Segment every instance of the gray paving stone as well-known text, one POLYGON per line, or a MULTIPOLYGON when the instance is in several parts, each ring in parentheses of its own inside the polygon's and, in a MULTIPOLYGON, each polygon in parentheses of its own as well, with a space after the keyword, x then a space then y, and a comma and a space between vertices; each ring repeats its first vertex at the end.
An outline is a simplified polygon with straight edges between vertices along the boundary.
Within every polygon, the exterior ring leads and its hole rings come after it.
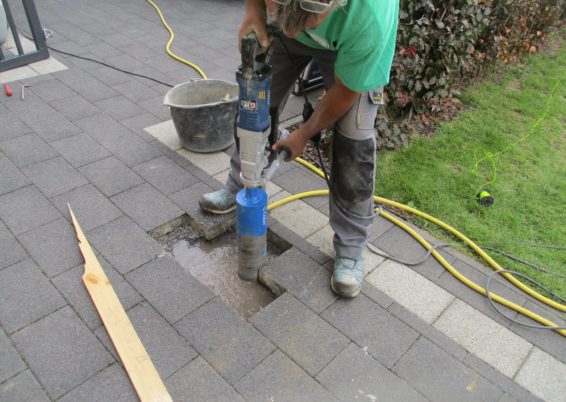
POLYGON ((263 283, 267 283, 269 288, 272 289, 270 283, 275 282, 278 286, 282 287, 318 314, 338 298, 332 292, 330 288, 330 272, 302 252, 295 248, 291 248, 280 256, 272 260, 260 273, 260 279, 263 283))
POLYGON ((124 53, 120 53, 119 55, 111 57, 106 58, 107 62, 112 65, 121 69, 129 71, 135 71, 143 67, 144 63, 124 53))
POLYGON ((57 401, 62 402, 74 402, 78 401, 85 402, 115 402, 118 400, 121 402, 134 402, 139 400, 131 383, 126 373, 117 363, 112 365, 93 376, 84 383, 75 388, 57 401))
POLYGON ((32 132, 32 129, 25 124, 22 120, 17 117, 17 115, 9 112, 0 114, 0 142, 7 140, 32 132))
POLYGON ((29 259, 0 271, 0 321, 4 329, 9 333, 16 331, 37 320, 65 306, 66 302, 36 266, 29 259))
POLYGON ((52 222, 18 236, 19 240, 41 269, 48 277, 52 277, 62 272, 64 272, 81 263, 83 259, 78 246, 78 242, 74 228, 65 219, 61 218, 52 222))
POLYGON ((425 338, 420 338, 392 369, 395 374, 404 379, 417 390, 431 400, 438 401, 446 400, 469 401, 496 401, 502 396, 503 392, 480 375, 440 349, 425 338))
POLYGON ((437 346, 450 354, 460 361, 466 357, 468 353, 463 347, 454 340, 427 323, 399 304, 395 303, 388 307, 388 311, 426 338, 437 346))
POLYGON ((111 198, 112 201, 146 231, 154 229, 166 223, 178 218, 184 214, 176 205, 150 185, 146 183, 123 192, 111 198))
POLYGON ((144 265, 127 275, 126 278, 169 323, 173 324, 214 297, 213 293, 190 274, 186 272, 171 257, 160 257, 144 265))
POLYGON ((22 169, 23 173, 49 198, 60 194, 89 183, 80 173, 61 157, 57 157, 22 169))
POLYGON ((45 101, 48 102, 53 100, 67 98, 76 94, 66 85, 59 81, 55 79, 50 80, 43 81, 41 82, 35 83, 31 89, 34 93, 45 101))
POLYGON ((109 197, 136 186, 144 182, 136 173, 114 157, 111 157, 106 159, 90 164, 79 169, 81 173, 85 176, 105 195, 109 197))
POLYGON ((74 136, 51 143, 51 146, 55 149, 71 164, 75 167, 79 167, 105 158, 111 156, 109 152, 85 134, 79 134, 81 135, 74 136))
POLYGON ((162 156, 133 167, 135 171, 160 191, 165 194, 170 194, 190 186, 199 182, 199 180, 184 169, 173 162, 167 156, 162 156))
POLYGON ((57 219, 61 216, 59 213, 39 191, 33 186, 29 186, 4 195, 0 197, 0 217, 13 233, 17 235, 45 224, 57 219))
POLYGON ((102 142, 99 141, 102 145, 128 166, 132 167, 139 164, 157 157, 161 154, 158 150, 140 139, 137 135, 130 131, 128 131, 122 136, 103 140, 102 142))
POLYGON ((156 90, 149 87, 137 80, 134 79, 127 82, 116 85, 113 86, 113 89, 117 91, 125 97, 135 103, 161 95, 156 90))
POLYGON ((150 113, 145 113, 140 115, 139 115, 125 119, 120 121, 120 123, 127 127, 140 137, 143 140, 147 142, 151 142, 155 140, 155 138, 146 132, 145 133, 144 128, 152 126, 157 124, 162 121, 150 113))
POLYGON ((85 49, 91 53, 99 58, 106 59, 104 58, 120 55, 121 51, 115 47, 103 42, 84 47, 85 49))
POLYGON ((351 342, 349 340, 292 296, 286 293, 255 315, 251 321, 258 330, 308 373, 313 376, 323 368, 351 342))
MULTIPOLYGON (((141 303, 126 312, 151 360, 158 371, 163 380, 176 372, 192 360, 198 356, 194 349, 187 343, 186 339, 179 335, 173 327, 169 324, 147 303, 141 303)), ((115 349, 104 327, 101 327, 95 332, 101 341, 114 356, 118 360, 115 349)))
POLYGON ((373 243, 373 239, 374 240, 382 235, 394 226, 396 226, 393 223, 378 214, 377 213, 375 219, 369 230, 369 241, 373 243))
POLYGON ((29 370, 26 370, 11 379, 5 383, 0 385, 0 400, 8 402, 29 402, 31 401, 36 402, 49 401, 49 399, 33 375, 29 370))
POLYGON ((235 384, 235 389, 244 397, 246 401, 287 401, 291 402, 298 401, 306 402, 310 401, 314 402, 323 401, 336 401, 336 399, 325 389, 281 352, 277 350, 262 362, 242 379, 235 384))
POLYGON ((4 268, 8 267, 28 257, 25 251, 21 246, 18 241, 14 238, 7 228, 0 221, 0 270, 4 268))
POLYGON ((124 214, 117 208, 102 194, 93 186, 89 184, 58 196, 51 199, 52 203, 58 208, 60 212, 70 220, 68 205, 70 205, 81 227, 85 232, 109 222, 113 221, 124 214))
POLYGON ((43 139, 36 134, 28 134, 11 139, 0 143, 0 150, 17 166, 21 168, 22 167, 35 164, 55 157, 57 154, 43 139))
POLYGON ((247 322, 222 302, 218 297, 192 313, 175 325, 177 329, 228 383, 233 384, 274 351, 275 347, 247 322))
POLYGON ((115 97, 109 98, 95 102, 96 106, 105 111, 109 115, 117 120, 121 120, 141 114, 145 113, 145 110, 125 97, 123 96, 117 96, 115 97))
POLYGON ((348 401, 359 399, 386 401, 428 401, 403 380, 393 374, 369 355, 353 344, 346 347, 335 359, 316 376, 317 381, 336 396, 339 400, 348 401))
MULTIPOLYGON (((327 188, 325 181, 316 174, 305 169, 293 169, 276 177, 272 181, 279 186, 292 194, 297 194, 307 191, 325 189, 327 188)), ((320 196, 318 197, 310 197, 302 199, 308 204, 318 209, 328 203, 328 196, 320 196)))
POLYGON ((18 189, 26 186, 30 184, 30 181, 4 156, 0 153, 0 172, 3 172, 0 176, 0 195, 5 194, 18 189))
POLYGON ((35 116, 27 120, 26 123, 40 136, 47 142, 51 142, 80 133, 79 128, 72 123, 62 114, 52 109, 51 113, 44 115, 35 116))
POLYGON ((339 299, 322 313, 322 317, 361 347, 368 351, 380 363, 389 368, 408 350, 419 334, 401 321, 363 295, 353 300, 339 299), (394 338, 395 342, 391 342, 394 338))
MULTIPOLYGON (((25 364, 7 336, 0 327, 0 384, 20 372, 27 368, 25 364)), ((0 396, 2 395, 0 391, 0 396)))
MULTIPOLYGON (((391 304, 395 303, 393 299, 366 281, 363 283, 362 290, 362 294, 363 294, 379 305, 384 308, 388 308, 391 304)), ((331 264, 329 261, 329 269, 332 269, 333 263, 331 264)))
POLYGON ((92 246, 96 248, 108 262, 122 274, 126 273, 147 262, 155 258, 161 251, 161 246, 149 236, 143 230, 127 217, 123 217, 94 229, 87 234, 87 238, 92 246))
POLYGON ((77 386, 113 362, 113 360, 93 334, 86 327, 75 314, 70 307, 66 307, 27 327, 13 335, 13 340, 32 370, 51 398, 56 399, 77 386))
POLYGON ((323 252, 318 248, 314 246, 303 238, 282 224, 273 219, 268 219, 268 229, 273 232, 279 237, 289 244, 296 248, 320 264, 325 264, 330 258, 327 254, 323 252))
MULTIPOLYGON (((153 114, 157 117, 162 121, 165 121, 171 118, 169 109, 163 105, 163 96, 159 96, 150 99, 139 102, 138 105, 145 109, 147 111, 153 114)), ((153 74, 152 77, 156 77, 153 74)))
POLYGON ((165 381, 166 386, 173 399, 177 401, 187 401, 191 400, 198 401, 216 402, 231 401, 243 401, 242 397, 236 393, 234 389, 222 379, 203 358, 199 356, 167 379, 165 381))
POLYGON ((171 199, 187 214, 188 218, 189 224, 198 231, 200 235, 210 240, 225 232, 235 225, 235 212, 222 215, 215 215, 204 213, 200 208, 198 201, 202 194, 213 191, 213 188, 204 183, 197 183, 189 187, 170 195, 171 199))
POLYGON ((73 122, 81 119, 90 116, 100 113, 101 110, 81 96, 76 95, 50 102, 51 106, 66 117, 69 121, 73 122))
MULTIPOLYGON (((86 289, 82 280, 84 272, 84 267, 82 264, 74 268, 53 278, 52 281, 55 286, 91 330, 98 328, 103 324, 93 302, 86 289)), ((127 310, 142 301, 141 297, 127 281, 102 257, 97 255, 97 258, 110 282, 122 305, 127 310)))
POLYGON ((117 95, 117 92, 110 88, 110 87, 95 79, 90 79, 78 82, 73 85, 73 90, 75 91, 88 100, 94 102, 104 99, 112 97, 117 95))
POLYGON ((104 83, 107 85, 112 87, 118 84, 120 84, 128 81, 132 78, 129 75, 123 72, 109 68, 103 68, 91 71, 90 74, 99 81, 104 83))

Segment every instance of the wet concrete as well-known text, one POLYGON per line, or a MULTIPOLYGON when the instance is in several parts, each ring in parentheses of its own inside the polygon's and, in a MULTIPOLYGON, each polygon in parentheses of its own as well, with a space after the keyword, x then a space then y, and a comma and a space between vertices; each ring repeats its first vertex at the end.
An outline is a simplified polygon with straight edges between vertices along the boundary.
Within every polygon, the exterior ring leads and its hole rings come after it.
MULTIPOLYGON (((227 304, 245 318, 248 319, 275 299, 275 295, 259 283, 242 281, 238 276, 238 258, 235 232, 230 232, 212 241, 207 241, 200 238, 196 240, 190 239, 179 239, 171 246, 171 251, 177 262, 196 278, 207 286, 227 304)), ((282 251, 268 242, 267 259, 267 264, 277 255, 282 251)))

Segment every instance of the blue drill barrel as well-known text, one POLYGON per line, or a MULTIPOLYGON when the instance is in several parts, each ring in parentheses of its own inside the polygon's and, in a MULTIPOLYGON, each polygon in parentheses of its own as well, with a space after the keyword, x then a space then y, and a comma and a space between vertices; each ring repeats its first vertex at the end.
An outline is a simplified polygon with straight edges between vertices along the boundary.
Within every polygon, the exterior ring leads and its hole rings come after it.
POLYGON ((260 187, 255 188, 245 188, 239 191, 236 197, 237 207, 237 229, 238 255, 239 259, 238 264, 238 274, 241 279, 248 281, 256 281, 258 276, 259 268, 266 264, 267 238, 267 193, 260 187))

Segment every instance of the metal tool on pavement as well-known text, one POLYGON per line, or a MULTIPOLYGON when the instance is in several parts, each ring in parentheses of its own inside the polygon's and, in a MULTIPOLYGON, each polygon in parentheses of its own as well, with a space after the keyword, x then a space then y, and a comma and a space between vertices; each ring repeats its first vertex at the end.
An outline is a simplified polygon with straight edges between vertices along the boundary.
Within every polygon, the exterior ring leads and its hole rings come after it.
POLYGON ((242 63, 235 76, 239 86, 238 115, 236 127, 241 165, 241 178, 244 188, 236 195, 237 215, 237 238, 239 258, 238 274, 241 279, 256 282, 259 269, 266 263, 267 235, 267 207, 268 197, 265 188, 268 180, 281 160, 291 155, 290 149, 279 149, 279 155, 271 155, 272 165, 266 171, 272 151, 269 139, 271 128, 270 103, 270 93, 272 77, 270 61, 271 49, 260 49, 259 42, 254 32, 242 37, 241 49, 242 63))

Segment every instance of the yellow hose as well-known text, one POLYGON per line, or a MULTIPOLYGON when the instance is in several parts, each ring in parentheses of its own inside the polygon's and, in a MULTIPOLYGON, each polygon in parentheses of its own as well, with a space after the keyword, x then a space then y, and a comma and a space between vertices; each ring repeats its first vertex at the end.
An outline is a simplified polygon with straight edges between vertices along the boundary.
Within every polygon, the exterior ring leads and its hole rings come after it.
POLYGON ((173 41, 175 36, 173 31, 168 24, 165 19, 161 11, 157 5, 151 0, 146 0, 157 12, 163 24, 168 31, 170 35, 170 37, 166 45, 166 51, 169 56, 178 61, 182 63, 187 65, 195 70, 203 79, 207 79, 207 77, 203 71, 196 65, 178 56, 169 49, 173 41))

